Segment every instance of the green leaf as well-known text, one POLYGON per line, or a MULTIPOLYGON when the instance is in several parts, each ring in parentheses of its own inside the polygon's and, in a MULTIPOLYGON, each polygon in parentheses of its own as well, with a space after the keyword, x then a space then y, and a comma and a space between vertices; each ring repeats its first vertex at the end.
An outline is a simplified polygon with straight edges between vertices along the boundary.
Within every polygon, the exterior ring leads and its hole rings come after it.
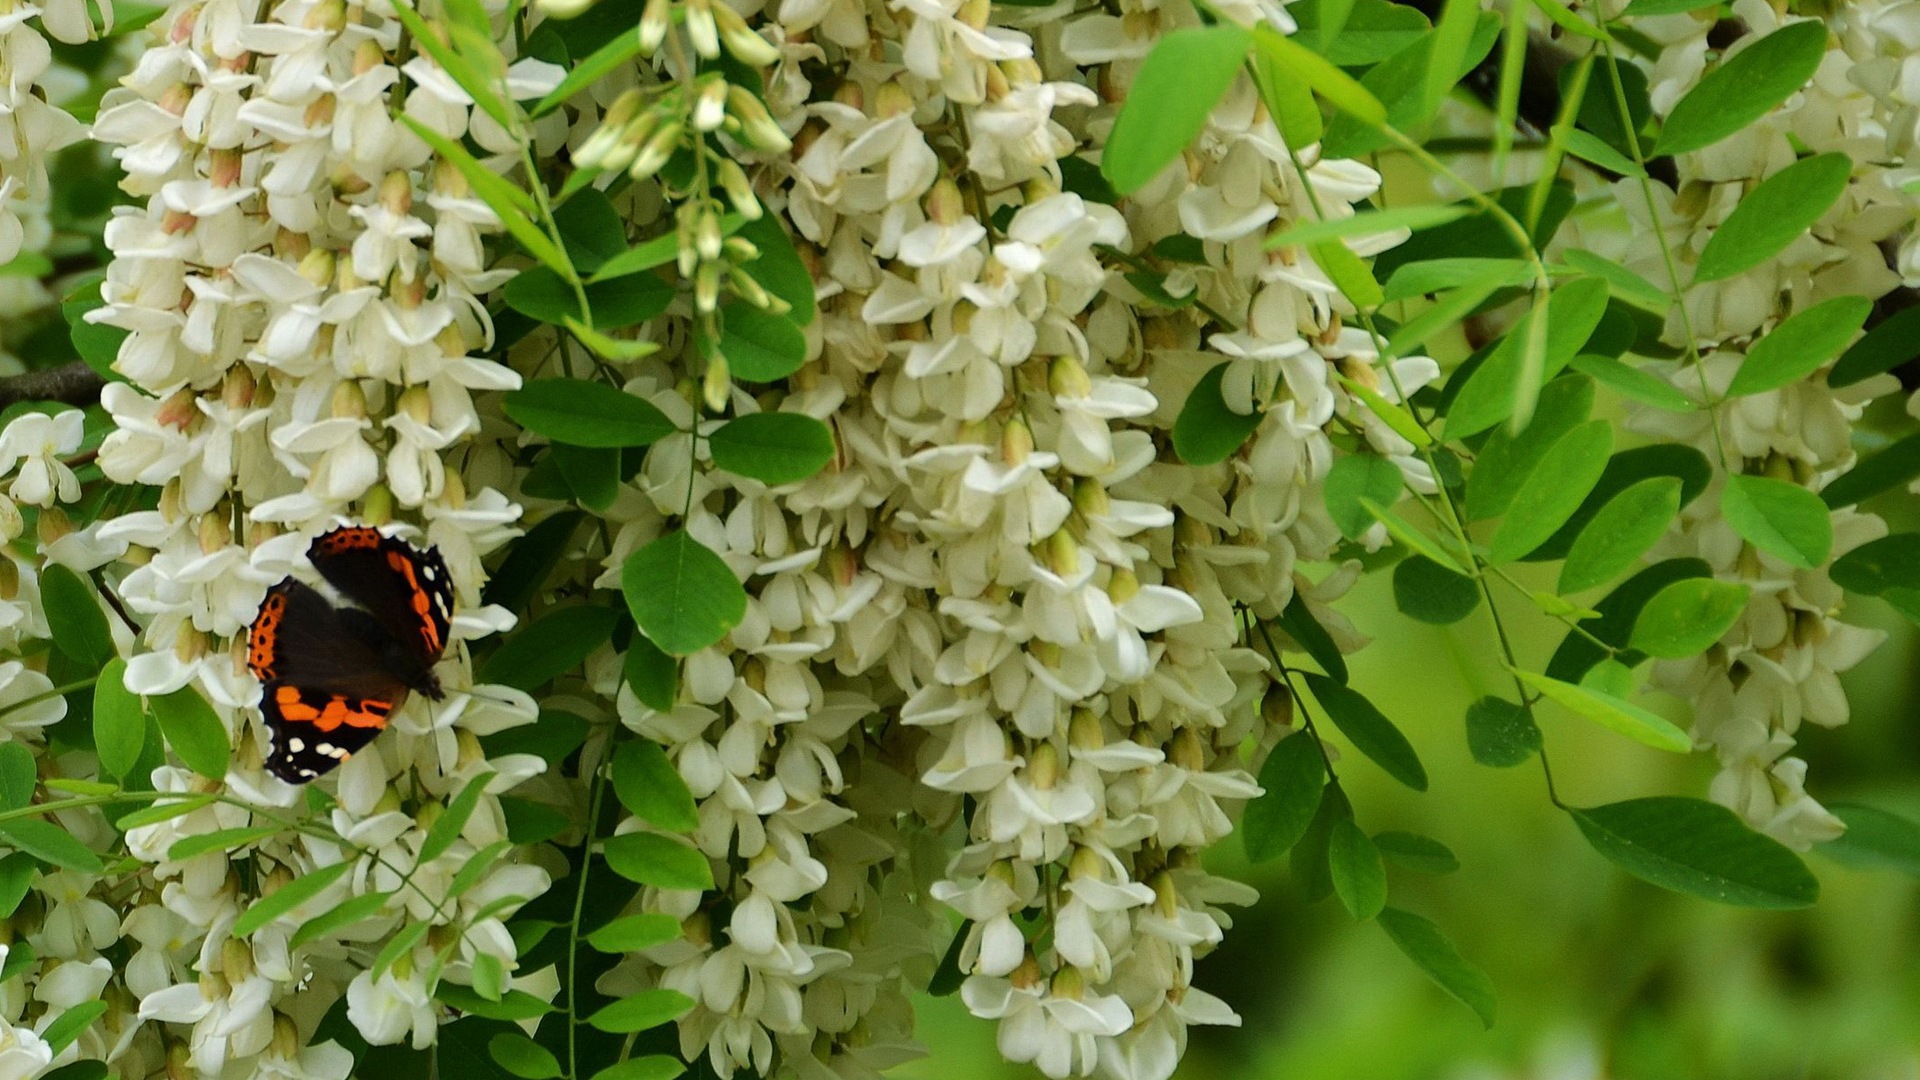
MULTIPOLYGON (((1522 376, 1524 344, 1540 314, 1535 309, 1510 331, 1502 342, 1466 380, 1447 411, 1445 434, 1451 439, 1466 438, 1513 416, 1516 388, 1522 376)), ((1546 309, 1546 339, 1540 362, 1540 376, 1543 381, 1551 378, 1567 365, 1592 335, 1607 307, 1608 284, 1596 278, 1578 278, 1554 290, 1546 309)))
MULTIPOLYGON (((480 996, 469 987, 443 980, 434 992, 437 999, 463 1012, 487 1019, 511 1022, 536 1018, 556 1010, 551 1004, 524 991, 508 990, 503 993, 499 1002, 492 1002, 480 996)), ((428 924, 412 924, 423 927, 428 924)))
POLYGON ((1673 797, 1653 797, 1569 811, 1594 849, 1628 872, 1663 888, 1734 906, 1771 909, 1803 908, 1818 899, 1818 882, 1794 853, 1770 838, 1751 831, 1730 809, 1702 800, 1673 797))
POLYGON ((1494 288, 1518 287, 1533 281, 1533 270, 1525 261, 1509 258, 1443 257, 1405 263, 1394 269, 1383 289, 1384 301, 1391 302, 1437 293, 1447 289, 1467 286, 1484 279, 1491 279, 1494 288))
POLYGON ((1663 535, 1680 510, 1682 483, 1677 477, 1664 476, 1642 480, 1611 498, 1580 532, 1566 558, 1556 590, 1563 595, 1580 592, 1611 580, 1631 567, 1663 535))
POLYGON ((1384 908, 1387 895, 1386 876, 1380 853, 1366 833, 1350 818, 1341 818, 1332 824, 1329 840, 1329 872, 1337 895, 1352 917, 1363 922, 1374 917, 1384 908))
POLYGON ((1872 309, 1872 303, 1862 296, 1841 296, 1824 302, 1788 318, 1752 345, 1726 392, 1729 398, 1773 390, 1800 380, 1827 362, 1851 341, 1872 309))
POLYGON ((1733 625, 1745 608, 1749 594, 1748 586, 1700 578, 1690 578, 1667 585, 1642 607, 1633 629, 1631 644, 1636 649, 1658 658, 1682 658, 1698 655, 1714 644, 1733 625))
POLYGON ((1333 240, 1377 235, 1403 229, 1418 231, 1460 219, 1475 212, 1475 207, 1464 204, 1427 204, 1380 210, 1360 211, 1347 217, 1328 220, 1297 222, 1269 236, 1264 243, 1268 250, 1293 245, 1309 247, 1333 240))
POLYGON ((1575 358, 1570 365, 1576 370, 1589 376, 1625 398, 1670 412, 1694 412, 1698 407, 1690 398, 1665 380, 1611 357, 1585 354, 1575 358))
MULTIPOLYGON (((751 382, 774 382, 793 374, 806 362, 807 346, 804 331, 788 318, 767 313, 742 302, 727 305, 721 309, 721 336, 718 346, 733 377, 751 382)), ((702 354, 711 356, 711 342, 702 345, 702 354)))
POLYGON ((1467 478, 1465 509, 1468 520, 1476 521, 1505 514, 1525 482, 1556 443, 1590 415, 1594 396, 1594 381, 1580 376, 1566 376, 1549 381, 1541 390, 1531 422, 1517 433, 1505 426, 1494 429, 1476 453, 1474 465, 1467 478))
POLYGON ((111 1074, 107 1063, 98 1060, 80 1059, 41 1075, 40 1080, 107 1080, 111 1074))
POLYGON ((1387 400, 1381 393, 1345 375, 1335 375, 1342 388, 1359 400, 1367 409, 1384 422, 1396 433, 1419 449, 1432 445, 1433 439, 1412 415, 1403 407, 1387 400))
POLYGON ((685 1065, 676 1058, 666 1055, 650 1055, 626 1060, 605 1068, 594 1075, 593 1080, 676 1080, 685 1070, 685 1065))
POLYGON ((1397 780, 1416 791, 1426 791, 1428 784, 1427 775, 1414 749, 1397 727, 1364 696, 1348 687, 1324 676, 1308 673, 1304 677, 1310 690, 1329 718, 1358 750, 1377 764, 1397 780))
POLYGON ((1643 177, 1647 174, 1639 165, 1600 138, 1581 129, 1565 125, 1557 125, 1551 133, 1560 139, 1566 153, 1617 174, 1630 177, 1643 177))
POLYGON ((1833 581, 1848 591, 1870 595, 1881 595, 1891 590, 1920 588, 1920 533, 1899 533, 1876 539, 1851 550, 1835 561, 1829 571, 1833 581))
POLYGON ((1345 20, 1323 20, 1320 0, 1302 0, 1286 7, 1297 27, 1296 39, 1312 46, 1332 63, 1342 67, 1366 66, 1382 61, 1419 41, 1431 27, 1427 19, 1417 8, 1378 0, 1354 0, 1345 20), (1340 23, 1337 33, 1323 33, 1336 21, 1340 23))
MULTIPOLYGON (((1321 56, 1263 24, 1255 27, 1253 35, 1254 48, 1271 63, 1297 77, 1333 105, 1363 125, 1377 128, 1388 120, 1386 108, 1366 87, 1321 56)), ((1139 86, 1137 80, 1133 87, 1136 94, 1139 86)))
POLYGON ((1565 682, 1518 668, 1509 668, 1523 683, 1570 711, 1654 748, 1676 753, 1688 753, 1692 748, 1691 737, 1663 717, 1614 695, 1592 687, 1565 682))
POLYGON ((209 704, 193 687, 189 686, 165 695, 151 696, 147 701, 167 744, 189 768, 208 779, 224 780, 231 756, 231 747, 225 726, 209 704))
POLYGON ((824 423, 808 415, 790 412, 763 412, 739 416, 709 433, 708 444, 715 464, 725 470, 774 486, 795 483, 817 474, 833 458, 836 448, 832 432, 824 423))
POLYGON ((499 89, 500 76, 491 76, 481 67, 498 68, 504 76, 505 60, 491 39, 489 30, 442 21, 450 42, 443 42, 422 19, 408 0, 399 0, 391 6, 417 46, 427 53, 501 128, 512 131, 515 125, 499 89))
POLYGON ((637 914, 614 920, 589 934, 588 941, 598 951, 615 954, 639 951, 679 938, 681 934, 680 922, 668 914, 637 914))
MULTIPOLYGON (((1303 150, 1322 140, 1324 129, 1319 107, 1307 83, 1278 62, 1265 51, 1255 50, 1250 61, 1261 96, 1287 145, 1296 150, 1303 150)), ((1074 157, 1062 161, 1063 177, 1067 162, 1080 160, 1074 157)))
POLYGON ((577 269, 585 274, 591 272, 627 251, 625 221, 606 195, 598 189, 588 188, 573 195, 554 211, 554 221, 567 254, 577 269))
POLYGON ((1693 280, 1697 284, 1725 279, 1770 261, 1820 219, 1832 207, 1846 187, 1853 163, 1846 154, 1828 153, 1801 160, 1772 175, 1736 203, 1726 220, 1715 230, 1700 253, 1693 280))
POLYGON ((1417 124, 1433 116, 1459 79, 1458 74, 1471 44, 1480 11, 1478 0, 1446 0, 1429 43, 1419 107, 1411 119, 1411 124, 1417 124))
POLYGON ((1651 312, 1664 314, 1672 305, 1673 299, 1667 292, 1621 264, 1581 249, 1569 249, 1561 253, 1561 259, 1572 269, 1607 282, 1613 295, 1651 312))
POLYGON ((666 889, 703 890, 713 887, 711 868, 705 855, 695 848, 668 837, 652 833, 634 832, 611 837, 605 842, 604 852, 610 867, 622 877, 640 884, 666 889))
POLYGON ((1378 833, 1372 838, 1375 846, 1386 861, 1416 872, 1440 875, 1451 873, 1459 869, 1459 862, 1451 850, 1441 842, 1419 834, 1396 831, 1378 833))
POLYGON ((617 448, 647 446, 676 431, 672 422, 652 403, 604 384, 576 379, 553 378, 532 380, 506 395, 503 403, 506 415, 528 430, 558 442, 581 447, 617 448))
POLYGON ((16 740, 9 740, 0 744, 0 809, 12 810, 27 807, 33 800, 37 779, 37 766, 32 752, 22 743, 16 740))
POLYGON ((541 843, 559 836, 567 831, 572 822, 568 812, 546 803, 502 795, 500 804, 509 839, 515 844, 530 844, 541 843))
POLYGON ((1724 0, 1633 0, 1626 7, 1624 14, 1631 18, 1684 13, 1711 7, 1717 7, 1724 0))
POLYGON ((0 858, 0 918, 11 918, 18 910, 39 870, 37 863, 31 855, 23 851, 17 851, 0 858))
POLYGON ((1486 1027, 1491 1028, 1495 1020, 1496 1002, 1493 984, 1483 971, 1465 961, 1437 926, 1423 917, 1401 909, 1387 908, 1380 912, 1377 921, 1397 947, 1441 989, 1474 1011, 1486 1027))
POLYGON ((488 656, 480 668, 480 680, 530 692, 580 666, 591 653, 609 640, 619 617, 613 608, 588 603, 553 610, 521 629, 488 656))
POLYGON ((1819 492, 1819 497, 1826 506, 1836 509, 1856 505, 1873 496, 1906 484, 1920 474, 1920 435, 1910 435, 1859 461, 1854 468, 1835 479, 1819 492))
POLYGON ((1312 258, 1338 290, 1360 311, 1368 311, 1378 307, 1384 301, 1384 294, 1378 282, 1365 262, 1342 242, 1328 241, 1313 245, 1309 249, 1312 258))
POLYGON ((1549 448, 1515 495, 1488 548, 1488 560, 1496 564, 1514 561, 1543 544, 1571 517, 1602 476, 1612 445, 1612 424, 1605 420, 1594 420, 1574 428, 1549 448))
POLYGON ((500 1032, 493 1035, 488 1044, 488 1053, 492 1060, 512 1075, 527 1080, 552 1080, 563 1075, 558 1059, 552 1052, 519 1032, 500 1032))
POLYGON ((759 256, 744 266, 745 271, 768 291, 789 305, 786 317, 798 327, 810 326, 818 313, 813 279, 781 222, 781 214, 764 214, 760 219, 741 223, 739 232, 759 250, 759 256))
MULTIPOLYGON (((666 312, 674 297, 674 289, 654 275, 629 275, 615 280, 585 285, 583 289, 593 317, 588 325, 599 331, 613 331, 644 323, 666 312)), ((501 291, 508 308, 541 322, 557 326, 577 322, 586 323, 586 314, 580 309, 578 296, 560 273, 543 266, 519 272, 501 291)))
MULTIPOLYGON (((1394 356, 1406 356, 1431 338, 1456 324, 1473 312, 1508 280, 1508 272, 1504 266, 1495 266, 1468 283, 1437 298, 1434 304, 1395 328, 1388 337, 1387 352, 1394 356)), ((1392 280, 1398 280, 1398 272, 1389 283, 1388 292, 1392 292, 1392 280)), ((1491 260, 1502 264, 1508 260, 1491 260)))
POLYGON ((1897 312, 1880 322, 1847 349, 1829 372, 1827 378, 1829 386, 1838 389, 1888 371, 1920 355, 1920 307, 1909 307, 1897 312))
POLYGON ((1681 504, 1683 508, 1705 491, 1714 474, 1714 468, 1704 454, 1692 447, 1671 443, 1655 443, 1618 452, 1609 459, 1600 480, 1573 516, 1549 541, 1529 554, 1531 561, 1561 558, 1568 554, 1578 536, 1611 499, 1635 483, 1653 476, 1672 476, 1681 480, 1681 504))
POLYGON ((1392 584, 1396 608, 1402 613, 1420 622, 1436 625, 1450 625, 1464 619, 1476 609, 1481 599, 1479 587, 1473 579, 1442 566, 1430 559, 1416 554, 1398 562, 1393 570, 1392 584))
POLYGON ((1755 547, 1794 566, 1806 569, 1824 564, 1830 554, 1834 537, 1830 510, 1817 494, 1794 483, 1760 476, 1729 474, 1721 498, 1722 515, 1733 529, 1755 547))
POLYGON ((1705 148, 1749 126, 1799 89, 1813 76, 1826 52, 1828 29, 1819 19, 1789 24, 1763 37, 1707 73, 1669 112, 1652 156, 1669 156, 1705 148))
POLYGON ((618 363, 628 362, 648 356, 659 351, 660 345, 656 342, 617 337, 600 332, 571 316, 566 316, 562 323, 572 335, 597 356, 618 363))
POLYGON ((256 826, 231 828, 182 838, 171 845, 167 853, 168 861, 180 862, 211 852, 234 853, 247 846, 279 835, 279 826, 256 826))
POLYGON ((56 867, 92 874, 100 874, 104 868, 100 856, 58 825, 37 818, 20 818, 0 822, 0 840, 43 862, 56 867))
POLYGON ((27 972, 37 959, 37 955, 29 941, 19 940, 11 945, 4 961, 0 963, 0 983, 4 983, 27 972))
POLYGON ((415 865, 424 865, 447 853, 461 834, 485 792, 486 786, 494 779, 495 773, 485 772, 471 778, 434 821, 415 861, 415 865))
POLYGON ((1819 846, 1821 852, 1847 865, 1859 868, 1883 868, 1896 870, 1911 876, 1920 876, 1920 825, 1907 818, 1871 806, 1847 803, 1828 804, 1828 809, 1845 823, 1847 829, 1842 835, 1819 846))
POLYGON ((474 193, 494 211, 509 234, 541 264, 568 279, 576 276, 565 253, 532 221, 537 209, 527 193, 482 165, 460 145, 413 118, 402 114, 400 119, 466 178, 474 193))
POLYGON ((548 452, 572 496, 583 508, 603 514, 618 496, 621 482, 622 451, 617 449, 580 447, 565 443, 557 442, 550 445, 548 452))
MULTIPOLYGON (((657 268, 676 261, 680 245, 680 233, 674 230, 659 235, 638 244, 607 260, 593 275, 589 282, 595 284, 657 268)), ((740 231, 746 222, 738 213, 727 213, 720 217, 720 231, 723 238, 740 231)))
POLYGON ((1470 705, 1465 715, 1466 732, 1469 749, 1475 761, 1485 766, 1504 768, 1525 763, 1541 746, 1541 734, 1527 707, 1497 697, 1485 696, 1470 705))
POLYGON ((746 614, 746 594, 731 568, 716 554, 682 529, 658 538, 630 555, 622 570, 622 587, 630 610, 642 633, 667 655, 687 656, 721 640, 746 614))
POLYGON ((113 777, 125 778, 138 762, 145 741, 146 719, 140 697, 127 691, 124 684, 126 662, 116 656, 102 668, 94 687, 92 724, 95 744, 102 770, 113 777))
POLYGON ((1258 863, 1274 858, 1292 848, 1304 835, 1319 805, 1327 773, 1319 744, 1310 733, 1299 730, 1279 740, 1264 762, 1257 781, 1264 792, 1246 805, 1241 828, 1248 861, 1258 863))
POLYGON ((40 580, 43 605, 54 643, 71 658, 97 670, 115 656, 115 649, 105 616, 96 597, 95 589, 67 566, 49 562, 42 570, 40 580))
POLYGON ((1392 506, 1398 499, 1403 487, 1403 478, 1398 466, 1385 458, 1369 454, 1349 454, 1335 459, 1323 483, 1323 492, 1329 516, 1347 539, 1356 539, 1371 527, 1375 519, 1359 501, 1366 498, 1381 506, 1392 506))
POLYGON ((623 677, 641 703, 658 712, 665 712, 673 707, 677 693, 677 661, 662 651, 643 635, 634 635, 623 660, 623 677))
POLYGON ((1453 556, 1435 541, 1390 510, 1362 497, 1360 502, 1374 517, 1382 523, 1393 538, 1411 551, 1460 576, 1469 576, 1467 572, 1453 556))
POLYGON ((587 1023, 600 1030, 617 1034, 623 1034, 647 1030, 670 1022, 690 1011, 696 1003, 692 999, 674 990, 654 989, 631 994, 604 1007, 587 1018, 587 1023))
POLYGON ((529 110, 530 118, 538 119, 557 108, 563 103, 638 55, 642 48, 636 21, 633 29, 626 30, 579 62, 556 87, 529 110))
POLYGON ((345 875, 352 867, 352 863, 342 862, 303 873, 274 892, 255 901, 236 921, 230 931, 233 936, 243 939, 316 897, 345 875))
MULTIPOLYGON (((425 938, 432 925, 423 921, 408 924, 394 934, 376 956, 370 972, 372 978, 377 979, 396 964, 401 957, 410 954, 425 938)), ((468 991, 475 1000, 483 1000, 478 995, 468 991)), ((446 1000, 444 993, 441 1000, 446 1000)))
POLYGON ((50 1053, 57 1056, 63 1052, 72 1044, 97 1020, 107 1012, 108 1004, 104 1001, 88 1001, 74 1006, 63 1013, 44 1029, 41 1036, 50 1053))
POLYGON ((1257 410, 1249 414, 1237 413, 1228 408, 1222 395, 1221 384, 1229 364, 1223 362, 1206 372, 1193 387, 1176 420, 1173 432, 1173 445, 1181 459, 1191 465, 1205 466, 1223 461, 1237 451, 1260 425, 1264 414, 1257 410))
POLYGON ((116 828, 123 832, 172 820, 218 801, 213 793, 205 793, 160 801, 122 816, 114 822, 116 828))
POLYGON ((1212 26, 1174 30, 1161 37, 1138 70, 1103 151, 1101 171, 1121 196, 1134 193, 1174 160, 1203 128, 1212 110, 1232 85, 1248 55, 1251 42, 1247 31, 1230 22, 1212 26))
POLYGON ((1290 851, 1289 873, 1305 901, 1316 902, 1333 892, 1329 863, 1329 851, 1332 828, 1337 821, 1352 818, 1351 808, 1338 785, 1327 785, 1323 790, 1318 808, 1306 832, 1290 851))
POLYGON ((658 827, 671 832, 686 833, 693 831, 700 822, 693 798, 684 781, 661 747, 648 739, 638 738, 623 742, 615 752, 612 765, 612 780, 618 800, 631 812, 658 827))
POLYGON ((1296 590, 1292 598, 1273 623, 1298 645, 1299 650, 1306 653, 1334 680, 1344 683, 1348 677, 1348 669, 1338 648, 1307 606, 1300 592, 1296 590))
POLYGON ((105 305, 101 293, 102 278, 97 275, 71 291, 62 301, 61 314, 69 329, 69 338, 76 352, 92 370, 110 382, 123 379, 113 369, 121 344, 131 333, 126 329, 86 321, 85 314, 105 305))
POLYGON ((289 943, 295 948, 357 924, 380 913, 392 897, 392 893, 372 892, 351 897, 337 906, 302 923, 292 936, 289 943))

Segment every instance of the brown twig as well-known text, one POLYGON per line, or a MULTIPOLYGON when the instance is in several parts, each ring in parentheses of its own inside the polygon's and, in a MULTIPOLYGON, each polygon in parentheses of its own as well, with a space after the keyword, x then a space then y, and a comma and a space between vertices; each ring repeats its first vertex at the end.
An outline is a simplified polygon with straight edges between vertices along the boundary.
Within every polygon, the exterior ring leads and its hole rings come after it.
POLYGON ((0 408, 27 401, 53 401, 82 406, 96 403, 107 381, 83 361, 75 360, 59 367, 0 377, 0 408))

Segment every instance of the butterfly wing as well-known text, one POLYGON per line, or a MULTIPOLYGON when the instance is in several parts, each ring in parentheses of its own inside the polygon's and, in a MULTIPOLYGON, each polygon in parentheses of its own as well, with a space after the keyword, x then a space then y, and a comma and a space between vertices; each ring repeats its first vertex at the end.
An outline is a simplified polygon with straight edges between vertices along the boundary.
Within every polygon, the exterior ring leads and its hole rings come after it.
POLYGON ((306 783, 339 764, 372 740, 385 727, 392 712, 403 701, 408 689, 381 661, 364 632, 358 632, 346 616, 362 614, 338 610, 314 589, 290 577, 269 591, 251 628, 248 653, 248 665, 263 684, 261 707, 271 740, 265 767, 288 783, 306 783))
POLYGON ((452 582, 445 563, 435 548, 421 549, 367 527, 343 527, 318 537, 309 549, 309 559, 319 573, 346 598, 365 608, 391 637, 417 659, 422 670, 431 668, 445 650, 453 603, 452 582))

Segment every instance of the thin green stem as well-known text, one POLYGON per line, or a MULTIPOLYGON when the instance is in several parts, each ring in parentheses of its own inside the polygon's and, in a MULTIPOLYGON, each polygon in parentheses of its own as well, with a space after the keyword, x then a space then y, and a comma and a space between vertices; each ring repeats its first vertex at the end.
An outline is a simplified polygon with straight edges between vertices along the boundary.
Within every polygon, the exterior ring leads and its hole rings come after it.
POLYGON ((568 1080, 579 1080, 581 1074, 576 1031, 581 1023, 577 987, 577 959, 579 954, 580 934, 586 898, 594 840, 594 831, 601 813, 605 787, 604 779, 607 762, 602 760, 593 771, 588 800, 589 811, 581 849, 581 860, 571 920, 569 924, 566 982, 567 1010, 567 1038, 569 1062, 568 1080))
POLYGON ((97 681, 97 676, 59 686, 5 705, 0 708, 0 716, 4 716, 22 708, 64 696, 68 694, 94 685, 97 681))

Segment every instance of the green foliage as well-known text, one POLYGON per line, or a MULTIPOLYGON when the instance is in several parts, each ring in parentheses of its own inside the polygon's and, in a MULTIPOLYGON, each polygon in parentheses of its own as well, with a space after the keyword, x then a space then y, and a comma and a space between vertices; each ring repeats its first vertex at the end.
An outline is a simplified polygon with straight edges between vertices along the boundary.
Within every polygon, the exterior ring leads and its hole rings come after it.
POLYGON ((1193 465, 1210 465, 1224 460, 1238 450, 1258 427, 1263 417, 1259 411, 1243 414, 1229 408, 1222 395, 1222 382, 1229 364, 1223 363, 1212 368, 1196 383, 1181 409, 1173 430, 1173 443, 1182 460, 1193 465))
POLYGON ((1417 791, 1425 791, 1428 783, 1426 772, 1411 744, 1395 725, 1358 691, 1324 676, 1309 674, 1303 676, 1311 692, 1329 718, 1358 750, 1403 784, 1417 791))
POLYGON ((1852 161, 1845 154, 1831 153, 1803 159, 1774 174, 1748 194, 1714 233, 1701 252, 1695 269, 1694 282, 1717 281, 1748 270, 1779 254, 1826 213, 1841 196, 1852 169, 1852 161))
POLYGON ((1319 742, 1311 733, 1300 731, 1280 740, 1268 756, 1258 777, 1263 793, 1247 805, 1240 827, 1248 859, 1255 863, 1276 857, 1292 849, 1306 833, 1321 802, 1321 794, 1327 776, 1319 742))
POLYGON ((1788 25, 1760 38, 1712 70, 1670 110, 1652 153, 1666 157, 1705 148, 1747 127, 1801 87, 1812 76, 1824 55, 1828 30, 1821 21, 1811 20, 1788 25))
POLYGON ((1872 308, 1870 302, 1859 296, 1840 296, 1816 305, 1781 322, 1772 332, 1755 343, 1727 391, 1729 397, 1770 391, 1801 379, 1825 364, 1851 342, 1872 308))
POLYGON ((147 703, 167 744, 190 769, 209 779, 221 780, 225 777, 232 751, 225 726, 204 697, 190 686, 167 694, 148 697, 147 703))
POLYGON ((1770 838, 1752 832, 1727 808, 1693 798, 1653 797, 1569 811, 1588 841, 1603 855, 1632 874, 1661 887, 1735 906, 1762 908, 1796 908, 1812 904, 1818 896, 1818 882, 1794 853, 1770 838))
POLYGON ((576 379, 553 378, 533 380, 507 395, 505 407, 508 416, 532 432, 575 446, 611 448, 647 446, 674 432, 674 426, 659 409, 643 399, 602 384, 576 379))
POLYGON ((743 415, 722 425, 707 437, 716 466, 775 486, 797 482, 815 474, 831 460, 835 451, 834 436, 827 426, 812 417, 796 413, 772 412, 743 415))
POLYGON ((1473 1011, 1488 1028, 1492 1027, 1497 1009, 1493 984, 1485 973, 1462 958, 1455 947, 1431 921, 1423 917, 1400 909, 1387 908, 1378 913, 1379 924, 1396 946, 1440 988, 1473 1011))

